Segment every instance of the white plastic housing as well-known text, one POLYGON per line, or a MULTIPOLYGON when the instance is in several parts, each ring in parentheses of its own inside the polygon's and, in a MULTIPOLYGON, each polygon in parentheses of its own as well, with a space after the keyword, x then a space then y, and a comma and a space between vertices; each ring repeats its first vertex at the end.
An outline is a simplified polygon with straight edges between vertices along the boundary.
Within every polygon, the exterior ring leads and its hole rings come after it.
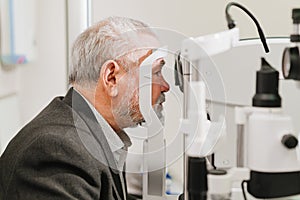
POLYGON ((196 82, 192 81, 193 82, 190 82, 188 94, 189 94, 188 115, 189 124, 190 126, 188 138, 187 155, 194 157, 200 156, 198 157, 206 156, 201 154, 203 146, 204 142, 206 139, 208 131, 205 127, 207 126, 206 124, 207 118, 206 120, 205 98, 205 86, 204 82, 200 81, 196 82))
POLYGON ((236 46, 239 41, 239 30, 238 28, 234 28, 229 30, 208 35, 201 36, 196 38, 190 38, 183 41, 181 51, 182 55, 187 57, 189 61, 192 61, 200 59, 204 57, 211 56, 224 52, 232 48, 232 47, 236 46), (203 52, 199 52, 199 47, 203 50, 205 51, 203 52))
POLYGON ((290 149, 284 146, 281 142, 282 137, 287 134, 293 134, 292 121, 290 117, 282 114, 281 112, 275 111, 267 108, 260 111, 253 112, 249 117, 248 124, 248 150, 247 148, 248 156, 248 166, 251 170, 263 172, 283 172, 300 171, 300 166, 299 162, 297 158, 297 152, 296 152, 298 148, 290 149))
POLYGON ((152 104, 152 68, 154 61, 158 59, 166 56, 166 49, 158 49, 145 59, 141 64, 139 70, 139 107, 142 114, 145 120, 145 126, 147 129, 147 138, 144 143, 143 148, 143 200, 162 200, 166 198, 165 191, 165 166, 166 157, 164 133, 164 128, 162 124, 153 109, 152 104))
POLYGON ((208 187, 209 191, 208 191, 210 195, 221 194, 219 195, 229 194, 231 193, 232 187, 234 182, 240 182, 244 180, 249 180, 250 172, 249 174, 249 169, 245 168, 236 168, 234 167, 227 171, 227 173, 223 175, 218 175, 208 174, 208 187))

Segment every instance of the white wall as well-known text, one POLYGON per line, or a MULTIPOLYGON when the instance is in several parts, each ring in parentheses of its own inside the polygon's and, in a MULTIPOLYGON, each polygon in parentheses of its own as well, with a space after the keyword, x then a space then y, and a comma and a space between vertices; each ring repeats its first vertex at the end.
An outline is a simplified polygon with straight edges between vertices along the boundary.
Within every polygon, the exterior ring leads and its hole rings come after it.
POLYGON ((34 117, 35 115, 57 95, 64 95, 67 88, 66 55, 66 48, 65 5, 65 1, 59 0, 39 0, 37 3, 37 21, 36 30, 37 36, 36 40, 37 46, 37 54, 36 59, 27 65, 19 66, 19 99, 21 123, 23 124, 34 117))
MULTIPOLYGON (((166 0, 162 1, 156 0, 149 1, 131 0, 124 1, 120 0, 103 1, 95 0, 93 3, 93 12, 94 22, 102 18, 113 15, 120 16, 126 16, 142 20, 152 26, 166 28, 178 31, 188 36, 196 36, 226 29, 225 12, 226 4, 231 1, 227 0, 223 1, 211 0, 192 0, 188 1, 174 0, 166 0)), ((292 31, 291 20, 291 9, 295 7, 299 6, 299 2, 295 1, 277 0, 276 1, 268 0, 261 1, 257 0, 239 0, 239 2, 251 11, 261 23, 267 36, 279 36, 288 35, 292 31)), ((233 6, 230 10, 240 29, 242 37, 256 37, 257 35, 256 29, 252 21, 239 9, 233 6)))
POLYGON ((0 130, 0 155, 1 155, 4 149, 12 137, 18 130, 20 123, 18 105, 18 96, 14 94, 12 94, 0 99, 0 125, 1 123, 0 130))
POLYGON ((23 65, 19 65, 9 69, 9 70, 1 65, 0 72, 0 136, 1 152, 5 147, 7 143, 23 125, 33 118, 40 110, 52 100, 54 96, 65 94, 67 87, 66 56, 66 37, 65 14, 65 1, 59 0, 38 0, 34 11, 37 17, 35 26, 36 40, 34 44, 37 50, 36 59, 32 60, 27 64, 23 65))

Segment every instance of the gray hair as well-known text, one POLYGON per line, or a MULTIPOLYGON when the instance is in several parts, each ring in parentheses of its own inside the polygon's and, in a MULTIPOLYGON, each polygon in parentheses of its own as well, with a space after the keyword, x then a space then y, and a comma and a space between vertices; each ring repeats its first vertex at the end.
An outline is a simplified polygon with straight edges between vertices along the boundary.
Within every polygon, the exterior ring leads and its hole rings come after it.
POLYGON ((135 64, 130 62, 127 54, 141 45, 138 36, 141 32, 142 33, 155 37, 155 35, 145 23, 135 20, 122 17, 109 17, 88 28, 87 30, 80 34, 74 43, 71 52, 71 59, 69 69, 69 84, 77 84, 83 87, 92 87, 96 85, 99 78, 101 67, 107 60, 115 60, 125 55, 125 58, 119 60, 125 68, 130 64, 135 64))

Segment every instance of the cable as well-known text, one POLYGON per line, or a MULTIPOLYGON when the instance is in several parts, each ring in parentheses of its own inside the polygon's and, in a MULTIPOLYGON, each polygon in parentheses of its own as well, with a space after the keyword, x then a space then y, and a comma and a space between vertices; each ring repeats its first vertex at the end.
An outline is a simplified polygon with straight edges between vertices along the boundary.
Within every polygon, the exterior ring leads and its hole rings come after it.
POLYGON ((241 184, 242 191, 244 199, 244 200, 248 200, 247 199, 244 187, 244 183, 248 183, 247 182, 246 180, 243 180, 241 184))
POLYGON ((234 21, 229 13, 229 9, 231 6, 235 6, 241 9, 248 14, 248 15, 254 22, 257 28, 259 35, 259 36, 264 47, 266 53, 270 52, 269 51, 268 45, 267 45, 265 36, 262 29, 259 24, 259 23, 252 13, 243 6, 239 4, 234 2, 229 2, 231 3, 227 4, 225 11, 227 23, 228 24, 228 28, 231 29, 235 27, 236 26, 235 21, 234 21))

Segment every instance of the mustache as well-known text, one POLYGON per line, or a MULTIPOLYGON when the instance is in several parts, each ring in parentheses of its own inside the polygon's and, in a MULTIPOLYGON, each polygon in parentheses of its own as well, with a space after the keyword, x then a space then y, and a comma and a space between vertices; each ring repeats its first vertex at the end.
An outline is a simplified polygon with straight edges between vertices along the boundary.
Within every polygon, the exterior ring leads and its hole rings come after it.
POLYGON ((163 93, 161 93, 156 102, 156 104, 164 103, 166 99, 165 94, 163 93))

